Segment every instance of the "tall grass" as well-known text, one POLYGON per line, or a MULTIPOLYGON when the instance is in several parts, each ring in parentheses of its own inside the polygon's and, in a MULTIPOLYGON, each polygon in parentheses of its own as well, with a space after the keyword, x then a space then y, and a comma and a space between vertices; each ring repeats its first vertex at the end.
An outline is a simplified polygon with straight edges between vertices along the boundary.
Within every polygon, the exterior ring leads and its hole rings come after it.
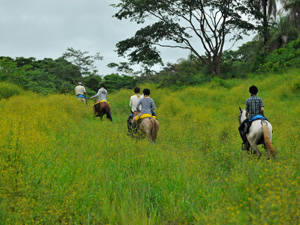
POLYGON ((72 96, 64 95, 52 95, 45 97, 28 93, 0 101, 0 147, 0 224, 300 224, 300 206, 299 119, 300 103, 298 70, 282 75, 273 75, 245 80, 214 81, 200 87, 190 87, 175 92, 167 89, 160 89, 150 86, 152 99, 155 99, 160 127, 157 141, 154 145, 146 140, 135 140, 126 135, 126 120, 129 110, 129 98, 133 93, 127 89, 108 96, 112 109, 113 123, 105 119, 101 121, 92 115, 92 104, 84 105, 72 96), (244 107, 246 100, 249 96, 248 89, 251 84, 257 85, 264 102, 266 115, 274 127, 273 144, 277 153, 277 159, 268 161, 264 150, 260 160, 240 150, 241 142, 238 132, 238 106, 244 107))

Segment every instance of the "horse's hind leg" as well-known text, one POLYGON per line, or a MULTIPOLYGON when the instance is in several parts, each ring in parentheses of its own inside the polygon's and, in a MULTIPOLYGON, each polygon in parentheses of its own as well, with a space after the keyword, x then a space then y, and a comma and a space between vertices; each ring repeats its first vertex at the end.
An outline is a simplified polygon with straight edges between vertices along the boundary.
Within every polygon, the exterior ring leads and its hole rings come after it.
POLYGON ((258 158, 259 160, 261 156, 261 153, 258 148, 256 144, 252 143, 250 143, 250 145, 252 149, 254 152, 254 154, 257 154, 258 158))
POLYGON ((107 118, 111 121, 112 121, 112 116, 109 114, 107 114, 107 118))
POLYGON ((107 107, 105 108, 105 112, 107 119, 109 119, 111 122, 112 120, 111 112, 109 107, 107 107))
POLYGON ((270 151, 267 147, 266 149, 266 147, 264 144, 263 147, 266 151, 267 155, 267 160, 270 160, 270 154, 271 156, 270 151))

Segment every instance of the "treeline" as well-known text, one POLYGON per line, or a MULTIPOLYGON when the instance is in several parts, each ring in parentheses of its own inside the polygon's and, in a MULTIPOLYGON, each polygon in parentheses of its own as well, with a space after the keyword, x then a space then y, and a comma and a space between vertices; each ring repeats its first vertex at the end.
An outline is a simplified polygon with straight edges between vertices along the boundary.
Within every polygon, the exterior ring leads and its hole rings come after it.
POLYGON ((131 88, 135 85, 137 81, 134 77, 116 74, 107 75, 102 78, 102 77, 94 73, 88 73, 83 76, 80 67, 71 63, 62 57, 56 59, 46 58, 42 60, 38 60, 32 57, 28 58, 18 57, 14 59, 10 57, 0 57, 0 82, 8 82, 19 86, 27 90, 31 90, 42 94, 61 93, 73 93, 75 87, 79 81, 83 82, 87 88, 89 93, 92 94, 96 93, 99 88, 100 83, 104 82, 111 91, 118 90, 122 88, 131 88))
POLYGON ((102 77, 97 74, 96 71, 83 74, 80 66, 74 64, 68 61, 63 57, 56 59, 46 58, 42 60, 38 60, 32 57, 28 58, 18 57, 14 59, 9 57, 0 57, 0 82, 8 82, 19 86, 27 90, 31 90, 42 94, 61 93, 73 93, 75 85, 81 80, 87 88, 89 95, 96 93, 101 83, 105 83, 107 89, 111 92, 125 88, 132 89, 135 85, 143 83, 154 83, 161 87, 172 86, 175 88, 192 85, 192 86, 202 84, 213 79, 242 78, 246 77, 250 74, 262 74, 266 72, 283 72, 292 67, 300 67, 300 39, 290 41, 290 42, 268 54, 263 51, 263 46, 260 41, 254 41, 248 42, 243 45, 236 51, 227 51, 222 55, 221 64, 222 75, 213 77, 207 68, 197 57, 191 55, 186 59, 180 59, 174 64, 168 63, 160 72, 148 71, 138 75, 114 74, 106 75, 102 77))

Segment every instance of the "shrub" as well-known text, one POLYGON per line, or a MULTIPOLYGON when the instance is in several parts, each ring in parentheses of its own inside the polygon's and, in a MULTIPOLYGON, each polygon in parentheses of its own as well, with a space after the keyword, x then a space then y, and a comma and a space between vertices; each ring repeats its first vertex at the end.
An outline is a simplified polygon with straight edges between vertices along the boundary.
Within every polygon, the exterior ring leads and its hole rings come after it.
POLYGON ((0 99, 4 99, 12 97, 12 96, 21 94, 22 90, 21 88, 20 88, 16 85, 4 82, 1 82, 0 85, 0 99))
POLYGON ((280 73, 285 72, 287 68, 291 68, 300 64, 300 39, 297 40, 292 42, 291 42, 283 47, 277 50, 276 50, 266 58, 265 63, 259 67, 258 72, 271 72, 280 73))

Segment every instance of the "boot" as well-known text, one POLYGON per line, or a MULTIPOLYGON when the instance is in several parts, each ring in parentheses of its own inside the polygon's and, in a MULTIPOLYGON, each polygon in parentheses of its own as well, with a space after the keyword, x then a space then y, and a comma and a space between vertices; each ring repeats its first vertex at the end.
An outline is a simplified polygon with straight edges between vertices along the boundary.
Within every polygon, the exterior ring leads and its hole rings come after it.
POLYGON ((243 141, 242 146, 242 148, 240 149, 244 150, 248 150, 249 148, 249 146, 247 138, 244 132, 240 131, 240 135, 241 135, 243 141))
POLYGON ((245 150, 249 150, 249 143, 248 142, 246 143, 242 143, 242 148, 240 149, 245 150))

